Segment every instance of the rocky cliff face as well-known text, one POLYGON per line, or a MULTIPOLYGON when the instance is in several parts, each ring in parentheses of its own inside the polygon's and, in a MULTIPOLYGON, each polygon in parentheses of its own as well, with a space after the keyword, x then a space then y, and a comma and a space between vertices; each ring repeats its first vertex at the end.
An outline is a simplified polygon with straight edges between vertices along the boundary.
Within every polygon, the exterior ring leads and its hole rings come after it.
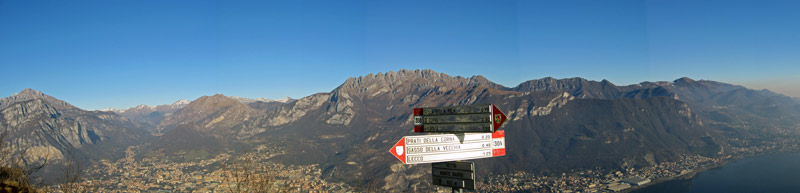
POLYGON ((511 90, 526 92, 566 92, 578 98, 592 98, 609 99, 618 98, 620 95, 621 89, 610 82, 606 80, 600 82, 592 81, 581 78, 555 79, 551 77, 541 79, 526 81, 511 90))
POLYGON ((0 111, 0 130, 8 135, 6 139, 12 149, 17 150, 27 149, 26 158, 31 160, 46 159, 56 161, 64 158, 67 152, 75 150, 87 159, 100 158, 110 159, 121 155, 121 151, 115 152, 128 145, 135 144, 148 137, 146 133, 136 127, 134 123, 120 116, 110 112, 90 111, 83 110, 35 90, 27 89, 15 95, 0 100, 13 103, 6 103, 0 111))
POLYGON ((765 90, 757 91, 740 86, 707 80, 694 80, 690 78, 685 77, 669 82, 665 81, 657 82, 645 82, 638 84, 623 86, 615 86, 606 81, 601 82, 589 81, 581 78, 559 79, 547 78, 525 82, 512 89, 517 91, 546 92, 550 91, 561 92, 566 92, 578 98, 595 99, 619 99, 623 98, 644 99, 656 97, 666 97, 686 103, 693 112, 707 119, 707 123, 723 127, 731 127, 745 129, 740 125, 730 123, 735 122, 752 124, 749 132, 755 133, 760 132, 757 128, 791 127, 800 117, 800 111, 797 105, 791 98, 765 90))

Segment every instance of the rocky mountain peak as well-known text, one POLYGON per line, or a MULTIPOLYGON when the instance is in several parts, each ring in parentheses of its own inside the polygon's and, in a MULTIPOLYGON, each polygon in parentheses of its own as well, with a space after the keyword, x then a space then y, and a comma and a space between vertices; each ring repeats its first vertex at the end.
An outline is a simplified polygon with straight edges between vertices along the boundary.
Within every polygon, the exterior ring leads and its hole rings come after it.
POLYGON ((30 96, 34 97, 41 96, 45 96, 40 91, 29 88, 26 88, 19 92, 11 96, 30 96))
POLYGON ((609 81, 605 80, 601 82, 593 81, 578 77, 560 79, 556 79, 552 77, 546 77, 540 79, 527 81, 520 84, 516 87, 510 89, 512 90, 526 92, 566 92, 573 96, 580 98, 603 98, 608 99, 617 97, 619 92, 619 88, 609 81))
POLYGON ((157 126, 156 131, 162 131, 166 129, 170 129, 181 124, 192 124, 206 128, 213 128, 221 124, 226 125, 233 125, 254 115, 255 111, 250 107, 232 98, 220 94, 216 94, 212 96, 204 96, 195 100, 176 112, 171 116, 165 119, 157 126))
POLYGON ((606 79, 604 79, 600 82, 604 85, 606 85, 617 86, 615 85, 606 79))
POLYGON ((439 73, 430 69, 418 70, 410 70, 402 69, 396 72, 390 71, 385 73, 369 74, 365 76, 353 77, 348 78, 345 82, 336 89, 336 91, 349 93, 354 96, 360 94, 369 94, 373 96, 391 91, 396 91, 408 88, 460 87, 483 86, 506 90, 507 88, 492 82, 481 76, 473 76, 469 78, 458 76, 453 77, 443 73, 439 73))
MULTIPOLYGON (((111 112, 93 111, 86 111, 72 106, 65 102, 32 89, 26 89, 16 94, 0 99, 4 105, 0 110, 0 127, 8 136, 7 141, 13 147, 28 148, 24 159, 35 160, 58 160, 64 157, 66 151, 83 151, 82 147, 98 145, 99 142, 104 141, 102 149, 112 152, 121 152, 118 147, 126 147, 131 142, 139 140, 146 136, 132 122, 111 112)), ((92 156, 103 157, 109 154, 102 154, 92 156)))
POLYGON ((15 103, 20 102, 37 99, 41 99, 48 103, 57 109, 70 109, 77 108, 68 103, 45 94, 39 91, 30 88, 26 88, 19 92, 8 97, 0 98, 0 109, 3 109, 15 103))
POLYGON ((245 104, 256 102, 258 100, 249 98, 244 97, 234 96, 230 96, 230 98, 231 98, 245 104))
POLYGON ((249 104, 259 102, 269 103, 271 102, 288 103, 293 101, 296 100, 289 97, 287 97, 280 99, 272 99, 261 97, 253 99, 254 98, 250 98, 235 96, 229 96, 229 98, 231 98, 245 104, 249 104))
POLYGON ((128 119, 139 123, 142 128, 149 131, 153 131, 160 122, 167 117, 170 116, 175 112, 183 108, 192 101, 180 99, 174 102, 175 103, 152 106, 143 104, 138 106, 126 109, 120 110, 116 110, 112 109, 108 110, 123 116, 128 119))
POLYGON ((190 103, 191 101, 183 99, 181 99, 177 101, 172 104, 179 105, 186 105, 190 103))
POLYGON ((292 99, 292 98, 287 96, 287 97, 280 99, 278 99, 272 100, 278 102, 287 103, 292 101, 296 99, 292 99))
POLYGON ((696 81, 690 78, 686 77, 682 77, 682 78, 677 79, 673 81, 673 83, 678 84, 688 84, 695 83, 696 81))
POLYGON ((595 81, 591 81, 578 77, 558 79, 551 77, 546 77, 540 79, 532 80, 524 82, 514 88, 517 89, 533 89, 533 91, 550 88, 563 88, 576 87, 584 84, 599 83, 595 81))
POLYGON ((188 104, 183 109, 195 109, 199 110, 206 109, 218 109, 222 107, 239 104, 239 106, 247 106, 232 98, 226 96, 222 94, 216 94, 212 96, 203 96, 188 104))

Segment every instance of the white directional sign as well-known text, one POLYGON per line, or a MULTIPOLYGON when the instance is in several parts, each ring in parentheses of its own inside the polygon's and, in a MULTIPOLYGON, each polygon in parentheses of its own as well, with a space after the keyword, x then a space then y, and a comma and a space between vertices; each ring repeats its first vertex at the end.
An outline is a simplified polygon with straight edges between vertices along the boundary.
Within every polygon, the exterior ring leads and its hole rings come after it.
POLYGON ((406 164, 430 163, 483 158, 501 156, 505 155, 505 135, 503 129, 492 133, 470 133, 450 134, 428 135, 406 136, 401 139, 390 149, 390 153, 406 164))

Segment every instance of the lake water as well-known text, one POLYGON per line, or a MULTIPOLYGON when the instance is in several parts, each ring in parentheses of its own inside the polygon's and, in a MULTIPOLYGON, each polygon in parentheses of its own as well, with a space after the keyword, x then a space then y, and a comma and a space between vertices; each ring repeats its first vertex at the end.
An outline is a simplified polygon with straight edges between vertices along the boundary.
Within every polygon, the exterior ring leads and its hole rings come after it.
POLYGON ((787 154, 780 154, 752 157, 739 160, 728 164, 721 167, 707 170, 699 173, 691 179, 681 179, 664 182, 635 191, 635 193, 699 193, 718 192, 741 193, 751 193, 774 192, 780 193, 787 192, 800 192, 800 153, 791 153, 787 154))

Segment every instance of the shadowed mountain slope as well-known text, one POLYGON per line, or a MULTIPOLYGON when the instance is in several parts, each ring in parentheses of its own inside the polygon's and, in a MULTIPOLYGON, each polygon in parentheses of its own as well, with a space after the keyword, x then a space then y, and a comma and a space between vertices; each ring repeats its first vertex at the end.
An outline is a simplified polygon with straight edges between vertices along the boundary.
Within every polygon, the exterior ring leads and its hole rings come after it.
POLYGON ((34 160, 48 159, 52 162, 62 160, 70 151, 78 155, 76 156, 84 161, 90 161, 100 159, 115 159, 122 156, 122 150, 130 145, 138 144, 142 141, 147 140, 150 136, 147 132, 137 127, 135 123, 123 117, 111 112, 93 111, 86 111, 75 107, 65 102, 31 89, 26 89, 17 94, 0 100, 14 103, 5 103, 0 111, 0 130, 9 136, 5 139, 13 149, 18 150, 27 149, 27 159, 34 160))

